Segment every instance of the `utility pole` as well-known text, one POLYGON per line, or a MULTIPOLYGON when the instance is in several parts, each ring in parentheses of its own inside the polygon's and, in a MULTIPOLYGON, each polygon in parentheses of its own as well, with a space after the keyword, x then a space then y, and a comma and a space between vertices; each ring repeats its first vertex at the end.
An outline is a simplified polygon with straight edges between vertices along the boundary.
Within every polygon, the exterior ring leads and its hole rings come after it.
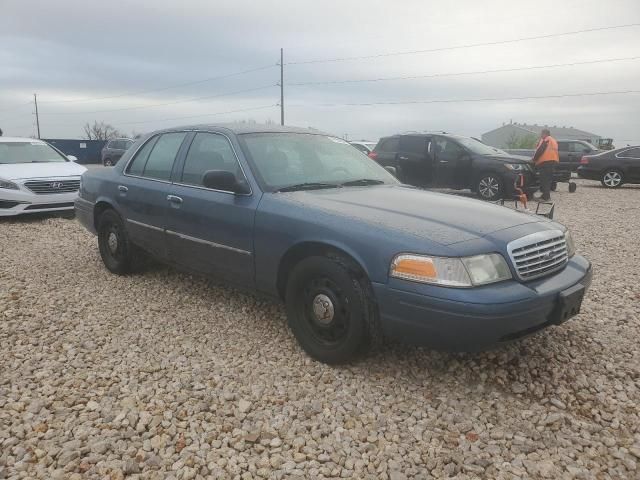
POLYGON ((37 132, 37 138, 40 139, 40 132, 39 119, 38 108, 37 99, 37 95, 38 94, 34 93, 35 114, 36 118, 37 132))
POLYGON ((284 71, 283 52, 283 48, 281 48, 280 63, 280 89, 281 97, 280 101, 281 117, 281 125, 284 125, 284 71))

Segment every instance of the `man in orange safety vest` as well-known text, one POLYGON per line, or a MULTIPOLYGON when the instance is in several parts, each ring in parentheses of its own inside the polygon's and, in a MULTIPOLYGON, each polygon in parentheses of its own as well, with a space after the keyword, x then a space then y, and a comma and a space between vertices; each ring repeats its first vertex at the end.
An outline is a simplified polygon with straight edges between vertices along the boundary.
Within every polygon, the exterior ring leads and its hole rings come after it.
POLYGON ((541 197, 533 199, 546 201, 550 200, 550 194, 554 173, 555 167, 559 161, 558 144, 556 140, 551 135, 549 129, 543 129, 534 154, 533 161, 539 174, 540 189, 542 193, 541 197))

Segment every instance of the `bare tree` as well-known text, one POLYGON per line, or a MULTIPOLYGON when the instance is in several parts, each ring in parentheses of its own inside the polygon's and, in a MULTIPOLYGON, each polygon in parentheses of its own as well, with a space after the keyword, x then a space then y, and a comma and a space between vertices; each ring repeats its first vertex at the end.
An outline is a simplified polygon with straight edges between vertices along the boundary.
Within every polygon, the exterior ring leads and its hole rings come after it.
POLYGON ((89 140, 108 140, 114 138, 121 137, 122 135, 116 128, 109 124, 107 124, 103 121, 100 122, 94 121, 93 125, 86 123, 83 128, 85 138, 89 140))

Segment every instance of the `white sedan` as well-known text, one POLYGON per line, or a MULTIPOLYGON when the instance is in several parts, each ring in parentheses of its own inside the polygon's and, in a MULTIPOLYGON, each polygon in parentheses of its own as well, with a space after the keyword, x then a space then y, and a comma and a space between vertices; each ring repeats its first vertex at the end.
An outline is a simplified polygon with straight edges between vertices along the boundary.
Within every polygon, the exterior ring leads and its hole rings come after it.
POLYGON ((0 217, 31 213, 73 210, 80 184, 80 177, 86 168, 73 162, 73 157, 68 157, 45 142, 29 138, 0 137, 0 217))

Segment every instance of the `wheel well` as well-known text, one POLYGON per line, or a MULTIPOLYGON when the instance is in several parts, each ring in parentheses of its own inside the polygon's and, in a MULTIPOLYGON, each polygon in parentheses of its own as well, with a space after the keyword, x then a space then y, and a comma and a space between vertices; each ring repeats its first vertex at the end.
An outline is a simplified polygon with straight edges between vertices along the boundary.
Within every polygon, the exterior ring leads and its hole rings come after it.
POLYGON ((107 202, 103 201, 99 201, 94 207, 94 226, 97 231, 98 227, 98 222, 99 218, 103 212, 109 209, 113 209, 112 205, 107 202))
POLYGON ((337 247, 319 242, 304 242, 291 247, 282 258, 279 265, 276 285, 279 296, 284 299, 288 277, 294 266, 304 259, 311 256, 339 256, 348 260, 359 274, 366 276, 366 271, 358 261, 352 256, 343 250, 337 247))

